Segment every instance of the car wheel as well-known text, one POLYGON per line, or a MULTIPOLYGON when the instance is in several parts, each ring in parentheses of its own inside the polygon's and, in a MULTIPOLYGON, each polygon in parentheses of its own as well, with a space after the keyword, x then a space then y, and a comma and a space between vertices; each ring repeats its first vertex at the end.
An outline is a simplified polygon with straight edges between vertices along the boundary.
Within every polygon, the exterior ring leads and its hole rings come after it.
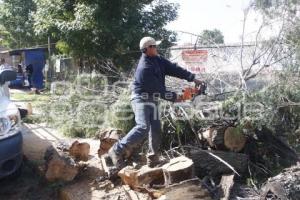
POLYGON ((14 172, 5 178, 5 179, 9 180, 13 180, 17 179, 21 176, 23 169, 23 160, 22 162, 18 169, 14 172))

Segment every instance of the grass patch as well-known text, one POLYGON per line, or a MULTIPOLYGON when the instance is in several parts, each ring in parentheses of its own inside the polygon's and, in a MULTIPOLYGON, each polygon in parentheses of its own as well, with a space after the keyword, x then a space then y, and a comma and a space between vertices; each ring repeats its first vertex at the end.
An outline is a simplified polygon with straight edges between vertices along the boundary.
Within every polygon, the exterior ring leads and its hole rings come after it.
POLYGON ((51 94, 47 92, 46 93, 42 93, 38 95, 33 93, 25 92, 12 92, 10 96, 11 100, 15 101, 31 103, 33 107, 34 106, 38 106, 45 102, 49 101, 51 94))

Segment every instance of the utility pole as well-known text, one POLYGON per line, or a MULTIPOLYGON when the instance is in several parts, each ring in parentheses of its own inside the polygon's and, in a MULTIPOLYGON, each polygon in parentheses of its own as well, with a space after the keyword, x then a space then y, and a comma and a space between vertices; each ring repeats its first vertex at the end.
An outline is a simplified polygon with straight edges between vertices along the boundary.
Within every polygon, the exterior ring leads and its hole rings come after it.
POLYGON ((49 35, 48 38, 48 69, 46 77, 49 75, 49 83, 51 83, 52 79, 52 70, 51 55, 51 39, 49 35))

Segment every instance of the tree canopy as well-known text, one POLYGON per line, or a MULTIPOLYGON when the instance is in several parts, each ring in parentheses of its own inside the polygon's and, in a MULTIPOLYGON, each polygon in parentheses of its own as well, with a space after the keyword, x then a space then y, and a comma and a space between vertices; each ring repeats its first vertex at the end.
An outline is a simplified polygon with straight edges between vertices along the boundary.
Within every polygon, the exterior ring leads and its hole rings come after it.
POLYGON ((77 56, 94 56, 98 57, 111 58, 116 61, 126 59, 131 56, 128 52, 137 51, 139 39, 143 36, 148 35, 152 35, 158 39, 162 39, 168 41, 174 39, 173 34, 164 28, 165 25, 176 18, 177 14, 175 5, 163 0, 158 1, 148 0, 137 1, 135 0, 98 0, 94 1, 86 0, 34 0, 37 6, 37 10, 34 14, 35 28, 35 32, 40 35, 43 34, 49 34, 57 40, 64 41, 66 45, 70 47, 71 52, 77 56), (122 58, 122 55, 126 55, 126 58, 122 58))
POLYGON ((220 30, 216 29, 212 30, 203 30, 203 31, 200 36, 198 42, 200 45, 204 45, 219 44, 224 44, 224 38, 223 34, 220 30))
POLYGON ((270 24, 274 24, 282 27, 282 33, 285 37, 284 43, 291 48, 295 48, 296 52, 297 60, 300 61, 300 18, 299 19, 300 10, 299 12, 300 1, 294 0, 278 0, 274 1, 270 0, 255 0, 255 6, 257 10, 261 11, 266 20, 270 24))
POLYGON ((32 13, 34 12, 36 8, 35 3, 31 0, 26 0, 22 1, 18 0, 3 0, 0 4, 0 36, 2 40, 1 44, 8 47, 15 48, 25 47, 35 45, 40 42, 40 38, 34 34, 32 13))
MULTIPOLYGON (((39 38, 46 38, 50 35, 52 42, 57 42, 56 46, 61 53, 73 55, 82 58, 99 58, 112 59, 115 63, 120 64, 132 59, 136 57, 139 53, 138 43, 141 38, 145 36, 152 36, 159 40, 163 40, 165 46, 176 39, 176 34, 164 28, 167 23, 176 19, 177 15, 177 4, 170 3, 166 0, 71 0, 28 0, 24 1, 12 0, 4 0, 1 6, 0 23, 13 38, 13 42, 9 46, 14 47, 18 41, 20 46, 28 46, 34 42, 39 38)), ((48 42, 45 39, 44 44, 48 42)), ((125 68, 127 66, 120 66, 125 68)))

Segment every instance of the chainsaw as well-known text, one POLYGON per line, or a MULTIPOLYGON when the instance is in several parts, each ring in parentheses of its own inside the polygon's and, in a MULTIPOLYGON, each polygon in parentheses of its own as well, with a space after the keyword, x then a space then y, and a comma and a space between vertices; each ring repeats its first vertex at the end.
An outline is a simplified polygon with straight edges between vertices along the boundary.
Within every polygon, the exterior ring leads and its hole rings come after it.
POLYGON ((203 83, 196 85, 193 87, 189 87, 185 88, 182 90, 182 94, 180 95, 180 99, 181 101, 185 101, 189 100, 193 101, 195 98, 196 97, 200 95, 206 95, 207 84, 205 82, 201 82, 203 83))

